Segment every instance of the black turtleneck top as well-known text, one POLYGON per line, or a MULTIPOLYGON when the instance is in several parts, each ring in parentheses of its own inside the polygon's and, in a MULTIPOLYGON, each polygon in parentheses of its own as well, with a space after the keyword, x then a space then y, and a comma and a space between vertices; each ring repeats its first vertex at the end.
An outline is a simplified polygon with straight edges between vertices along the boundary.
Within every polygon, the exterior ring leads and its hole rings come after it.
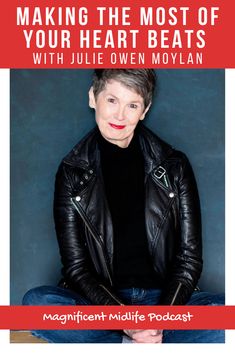
POLYGON ((145 226, 145 217, 144 172, 144 159, 141 150, 137 133, 136 131, 127 148, 123 148, 111 143, 105 139, 99 134, 98 142, 100 151, 102 172, 104 181, 106 195, 110 210, 112 219, 114 234, 114 263, 113 261, 115 287, 120 288, 140 287, 143 288, 156 288, 157 284, 156 277, 151 262, 147 241, 145 226))

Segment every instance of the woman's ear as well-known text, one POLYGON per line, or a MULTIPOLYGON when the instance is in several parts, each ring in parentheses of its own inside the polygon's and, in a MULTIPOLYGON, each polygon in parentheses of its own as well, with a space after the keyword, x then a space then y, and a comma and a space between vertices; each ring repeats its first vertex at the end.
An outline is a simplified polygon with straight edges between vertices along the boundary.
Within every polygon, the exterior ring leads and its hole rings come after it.
POLYGON ((140 120, 144 120, 145 116, 149 109, 151 105, 151 102, 145 109, 141 117, 140 116, 140 120))
POLYGON ((96 102, 93 90, 93 87, 91 87, 88 93, 89 97, 89 106, 90 108, 94 108, 95 110, 96 106, 96 102))

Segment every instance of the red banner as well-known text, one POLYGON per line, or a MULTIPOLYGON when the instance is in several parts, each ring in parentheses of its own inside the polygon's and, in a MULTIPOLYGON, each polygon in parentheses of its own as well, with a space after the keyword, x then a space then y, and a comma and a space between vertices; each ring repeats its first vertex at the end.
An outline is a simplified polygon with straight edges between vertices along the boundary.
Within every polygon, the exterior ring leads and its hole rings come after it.
POLYGON ((0 306, 0 329, 83 329, 150 329, 152 328, 167 329, 235 329, 235 306, 139 306, 0 306))
POLYGON ((150 0, 140 1, 120 0, 116 2, 108 0, 104 2, 100 0, 87 1, 83 0, 51 1, 29 0, 22 1, 13 0, 1 2, 0 8, 0 44, 1 48, 0 67, 7 68, 77 68, 110 67, 197 68, 230 68, 235 67, 235 54, 232 42, 235 7, 235 2, 228 0, 193 0, 189 1, 175 0, 170 2, 150 0))

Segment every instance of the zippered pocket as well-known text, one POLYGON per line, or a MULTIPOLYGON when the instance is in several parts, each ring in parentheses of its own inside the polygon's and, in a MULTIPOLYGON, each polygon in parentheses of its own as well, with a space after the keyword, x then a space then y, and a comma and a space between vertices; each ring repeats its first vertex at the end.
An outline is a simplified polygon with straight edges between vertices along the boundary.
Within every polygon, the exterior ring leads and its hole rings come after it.
POLYGON ((100 284, 98 285, 105 290, 109 295, 111 297, 119 304, 123 306, 124 304, 120 302, 118 298, 111 293, 104 285, 100 284))
POLYGON ((181 281, 177 287, 176 291, 172 300, 170 304, 170 305, 174 305, 174 303, 180 290, 182 286, 182 285, 181 281))
POLYGON ((97 233, 92 225, 87 218, 82 208, 76 200, 76 198, 71 198, 72 203, 82 219, 89 232, 101 249, 103 256, 103 263, 105 267, 110 283, 112 286, 112 281, 111 277, 106 260, 104 248, 104 244, 102 239, 97 233))

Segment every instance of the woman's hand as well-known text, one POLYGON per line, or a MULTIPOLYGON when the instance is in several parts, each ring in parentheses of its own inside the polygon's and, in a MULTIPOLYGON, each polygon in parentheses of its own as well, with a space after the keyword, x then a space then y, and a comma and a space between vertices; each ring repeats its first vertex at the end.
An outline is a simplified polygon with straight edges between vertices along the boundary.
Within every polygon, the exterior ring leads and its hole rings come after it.
POLYGON ((130 337, 133 341, 133 343, 162 343, 163 331, 161 330, 157 330, 152 329, 148 330, 124 330, 124 333, 130 337))

